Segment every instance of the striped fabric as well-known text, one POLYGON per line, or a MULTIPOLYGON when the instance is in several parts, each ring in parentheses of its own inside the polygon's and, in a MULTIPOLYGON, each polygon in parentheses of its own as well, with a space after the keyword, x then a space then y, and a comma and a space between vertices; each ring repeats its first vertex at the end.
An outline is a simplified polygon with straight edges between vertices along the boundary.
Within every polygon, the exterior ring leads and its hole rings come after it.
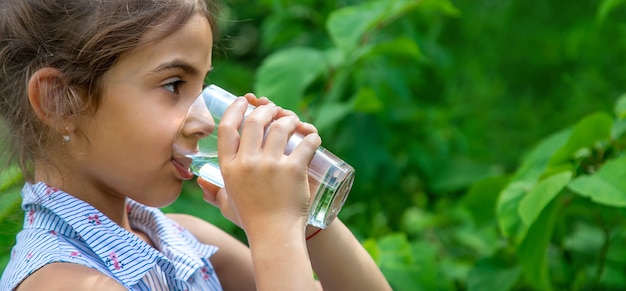
POLYGON ((55 262, 67 262, 79 264, 95 269, 115 279, 129 290, 222 290, 221 285, 208 259, 217 251, 217 247, 200 243, 186 230, 168 218, 158 209, 145 206, 129 199, 126 205, 132 227, 145 233, 151 238, 157 249, 121 227, 90 205, 58 189, 50 187, 43 183, 31 184, 27 183, 22 190, 23 201, 22 206, 25 212, 24 229, 17 235, 17 242, 12 251, 11 259, 0 280, 0 290, 12 290, 30 274, 47 264, 55 262))

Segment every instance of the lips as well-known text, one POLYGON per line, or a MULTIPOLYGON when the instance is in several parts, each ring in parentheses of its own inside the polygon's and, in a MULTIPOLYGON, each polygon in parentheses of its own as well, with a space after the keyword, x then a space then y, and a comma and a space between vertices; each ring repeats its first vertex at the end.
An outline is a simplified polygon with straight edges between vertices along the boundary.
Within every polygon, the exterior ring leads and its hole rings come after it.
POLYGON ((173 144, 173 148, 172 157, 171 161, 177 170, 181 179, 185 180, 189 180, 193 178, 194 174, 190 171, 190 167, 192 160, 187 156, 194 153, 195 151, 188 148, 189 147, 182 146, 178 144, 173 144))
POLYGON ((189 180, 193 178, 195 176, 194 175, 189 169, 191 163, 191 159, 184 157, 180 158, 172 158, 171 162, 174 165, 178 172, 181 179, 185 180, 189 180))

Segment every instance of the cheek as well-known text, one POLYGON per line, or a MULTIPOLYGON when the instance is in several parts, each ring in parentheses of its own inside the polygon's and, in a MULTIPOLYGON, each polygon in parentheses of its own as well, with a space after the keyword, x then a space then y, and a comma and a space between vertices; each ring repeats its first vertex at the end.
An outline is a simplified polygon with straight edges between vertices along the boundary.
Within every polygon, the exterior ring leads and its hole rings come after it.
POLYGON ((160 143, 169 139, 171 143, 177 134, 181 119, 180 115, 177 111, 172 109, 168 110, 150 110, 145 108, 139 112, 130 112, 124 116, 119 116, 118 120, 114 120, 112 128, 115 128, 121 137, 129 139, 129 140, 158 142, 160 143))
POLYGON ((126 165, 130 162, 140 160, 148 163, 150 159, 159 160, 170 157, 172 145, 178 131, 178 119, 166 118, 161 115, 161 118, 141 118, 145 116, 136 116, 137 118, 125 118, 119 116, 115 119, 100 120, 96 126, 89 127, 86 133, 85 148, 87 152, 105 159, 117 160, 117 163, 126 165))
POLYGON ((167 116, 161 115, 161 117, 156 118, 149 124, 147 124, 136 129, 136 131, 143 131, 143 135, 148 139, 152 140, 161 144, 166 144, 170 147, 172 146, 178 134, 179 130, 181 126, 181 118, 174 116, 167 116))
POLYGON ((138 167, 131 165, 139 163, 145 166, 155 165, 171 158, 172 146, 188 108, 180 105, 174 105, 145 92, 132 92, 128 98, 114 98, 121 95, 109 95, 96 114, 84 124, 85 136, 85 148, 89 154, 93 154, 92 158, 107 163, 113 163, 135 171, 138 167), (152 96, 148 99, 138 97, 152 96))

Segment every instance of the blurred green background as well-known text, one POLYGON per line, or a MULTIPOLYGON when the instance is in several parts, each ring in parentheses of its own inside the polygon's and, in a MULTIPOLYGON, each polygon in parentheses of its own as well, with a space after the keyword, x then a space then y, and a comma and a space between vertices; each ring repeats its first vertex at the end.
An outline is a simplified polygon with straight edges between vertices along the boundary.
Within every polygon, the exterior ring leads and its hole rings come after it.
MULTIPOLYGON (((626 0, 583 1, 543 1, 485 0, 471 1, 263 0, 257 1, 225 0, 213 71, 208 80, 238 94, 253 92, 266 96, 318 126, 325 147, 356 167, 356 181, 340 217, 353 231, 379 264, 395 290, 618 290, 626 288, 626 225, 624 221, 626 202, 626 161, 624 153, 626 124, 626 110, 624 65, 626 61, 626 0)), ((11 169, 0 176, 1 203, 0 208, 0 266, 4 266, 21 219, 16 210, 19 203, 20 175, 11 169)), ((243 233, 202 201, 198 187, 190 182, 177 202, 164 210, 196 214, 222 227, 245 241, 243 233)))

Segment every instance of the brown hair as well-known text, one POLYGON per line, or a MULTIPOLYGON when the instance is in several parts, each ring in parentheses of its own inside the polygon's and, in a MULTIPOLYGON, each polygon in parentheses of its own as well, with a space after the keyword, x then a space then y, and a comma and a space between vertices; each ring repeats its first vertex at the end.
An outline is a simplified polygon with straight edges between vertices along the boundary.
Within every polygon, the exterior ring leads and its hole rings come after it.
POLYGON ((53 1, 31 0, 3 0, 0 5, 0 114, 9 137, 9 144, 0 144, 0 148, 11 146, 10 157, 17 160, 26 179, 31 179, 29 169, 36 158, 43 158, 49 142, 57 142, 61 140, 59 133, 41 121, 30 106, 27 94, 27 85, 34 72, 45 67, 57 68, 63 75, 63 83, 49 90, 49 97, 55 100, 46 100, 59 116, 94 113, 100 101, 100 79, 115 63, 146 41, 143 37, 149 31, 158 31, 156 40, 164 37, 180 28, 193 14, 200 13, 206 16, 215 36, 217 27, 214 15, 217 10, 217 4, 210 0, 134 0, 61 0, 53 1))

